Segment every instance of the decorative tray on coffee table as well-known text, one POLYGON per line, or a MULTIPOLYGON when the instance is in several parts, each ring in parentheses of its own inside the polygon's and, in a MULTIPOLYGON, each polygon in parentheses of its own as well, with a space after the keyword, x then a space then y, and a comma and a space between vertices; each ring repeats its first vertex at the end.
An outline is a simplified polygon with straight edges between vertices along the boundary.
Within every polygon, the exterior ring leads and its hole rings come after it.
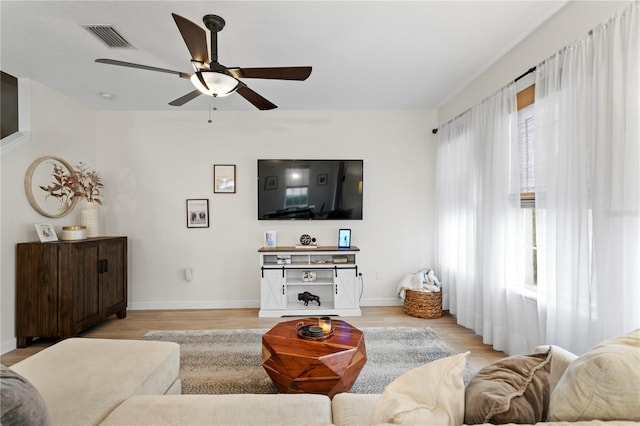
POLYGON ((321 327, 312 325, 303 325, 297 327, 297 333, 298 337, 305 339, 312 340, 323 340, 328 338, 334 335, 334 330, 332 329, 328 334, 324 334, 321 327), (316 329, 321 330, 318 334, 316 329))

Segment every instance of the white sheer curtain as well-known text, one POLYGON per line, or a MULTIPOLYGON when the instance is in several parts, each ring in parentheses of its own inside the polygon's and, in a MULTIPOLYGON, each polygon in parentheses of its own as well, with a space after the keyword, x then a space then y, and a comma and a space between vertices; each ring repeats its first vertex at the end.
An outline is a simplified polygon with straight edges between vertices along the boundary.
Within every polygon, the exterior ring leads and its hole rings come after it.
POLYGON ((593 30, 589 36, 568 47, 537 67, 536 78, 536 197, 538 253, 538 307, 541 324, 541 338, 546 343, 557 344, 578 353, 582 353, 601 340, 628 332, 640 327, 640 180, 639 85, 640 19, 637 1, 608 22, 593 30))
POLYGON ((483 336, 483 342, 508 353, 524 353, 529 348, 531 339, 527 337, 522 316, 524 299, 519 291, 524 281, 522 260, 523 240, 519 194, 519 181, 517 153, 517 118, 515 85, 510 85, 442 127, 438 131, 436 155, 436 222, 437 269, 444 284, 444 307, 457 317, 457 322, 483 336))
POLYGON ((471 115, 468 111, 440 128, 437 134, 435 190, 436 208, 436 268, 443 284, 443 308, 456 315, 459 323, 473 329, 479 328, 483 325, 475 323, 475 314, 472 309, 467 309, 468 305, 475 306, 475 284, 477 280, 476 261, 476 247, 477 209, 476 202, 478 165, 476 161, 478 145, 474 143, 471 115))

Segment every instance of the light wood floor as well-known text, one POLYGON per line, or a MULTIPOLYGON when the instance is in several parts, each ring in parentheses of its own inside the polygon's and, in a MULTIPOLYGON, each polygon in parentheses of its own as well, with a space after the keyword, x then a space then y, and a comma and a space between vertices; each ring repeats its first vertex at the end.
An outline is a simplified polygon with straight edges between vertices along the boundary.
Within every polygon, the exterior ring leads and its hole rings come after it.
MULTIPOLYGON (((81 334, 81 338, 138 339, 150 330, 178 330, 268 328, 283 320, 289 320, 293 318, 258 318, 258 309, 215 309, 213 310, 182 310, 128 311, 126 319, 119 319, 113 317, 81 334)), ((402 306, 390 306, 386 307, 363 307, 361 317, 340 317, 356 327, 430 327, 454 349, 458 351, 471 351, 468 362, 473 368, 478 369, 506 355, 502 352, 495 351, 489 346, 483 344, 480 336, 476 335, 470 330, 456 324, 455 318, 446 313, 439 319, 423 319, 410 316, 404 313, 402 306)), ((38 339, 30 347, 9 352, 1 356, 0 360, 3 365, 9 366, 26 358, 55 343, 54 339, 38 339)))

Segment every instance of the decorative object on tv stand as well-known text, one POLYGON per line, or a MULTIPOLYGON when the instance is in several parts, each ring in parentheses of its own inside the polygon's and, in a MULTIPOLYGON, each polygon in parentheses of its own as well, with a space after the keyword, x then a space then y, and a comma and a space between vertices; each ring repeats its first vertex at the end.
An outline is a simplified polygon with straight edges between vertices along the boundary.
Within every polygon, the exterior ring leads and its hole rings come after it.
POLYGON ((266 231, 265 234, 265 246, 271 248, 275 248, 277 245, 276 231, 266 231))
POLYGON ((25 193, 30 205, 41 215, 46 217, 57 218, 67 215, 73 208, 77 201, 74 190, 70 187, 70 182, 73 178, 73 167, 63 159, 53 156, 44 156, 38 158, 31 163, 27 170, 24 181, 25 193))
POLYGON ((339 229, 338 240, 338 248, 342 249, 346 249, 350 248, 351 244, 351 229, 347 229, 343 228, 344 229, 339 229))
POLYGON ((299 242, 300 240, 300 245, 296 245, 297 248, 315 248, 317 247, 316 242, 316 238, 314 238, 307 234, 302 234, 300 237, 299 242))
POLYGON ((308 306, 309 302, 312 301, 316 301, 319 307, 321 304, 319 296, 311 294, 310 292, 306 291, 302 293, 298 293, 298 299, 299 301, 303 301, 305 306, 308 306))
POLYGON ((305 282, 315 282, 316 280, 316 272, 312 271, 303 271, 302 274, 302 281, 305 282))

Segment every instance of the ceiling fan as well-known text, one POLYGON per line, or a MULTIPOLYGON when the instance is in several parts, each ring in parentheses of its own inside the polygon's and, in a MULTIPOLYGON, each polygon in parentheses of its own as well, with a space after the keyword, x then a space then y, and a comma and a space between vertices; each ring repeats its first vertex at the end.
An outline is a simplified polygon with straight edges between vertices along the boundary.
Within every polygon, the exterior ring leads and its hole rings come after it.
POLYGON ((179 15, 172 13, 173 18, 191 55, 191 62, 194 68, 194 73, 188 73, 150 66, 110 59, 96 59, 95 62, 173 74, 190 80, 197 89, 169 103, 173 106, 181 106, 202 94, 216 97, 223 96, 236 92, 260 110, 268 110, 277 108, 277 106, 248 87, 240 78, 249 78, 291 80, 304 81, 311 75, 312 67, 308 66, 290 67, 264 67, 252 68, 226 67, 218 62, 217 41, 217 33, 223 29, 225 25, 224 19, 216 15, 208 14, 203 17, 204 24, 210 31, 210 55, 207 46, 206 31, 191 21, 179 15))

